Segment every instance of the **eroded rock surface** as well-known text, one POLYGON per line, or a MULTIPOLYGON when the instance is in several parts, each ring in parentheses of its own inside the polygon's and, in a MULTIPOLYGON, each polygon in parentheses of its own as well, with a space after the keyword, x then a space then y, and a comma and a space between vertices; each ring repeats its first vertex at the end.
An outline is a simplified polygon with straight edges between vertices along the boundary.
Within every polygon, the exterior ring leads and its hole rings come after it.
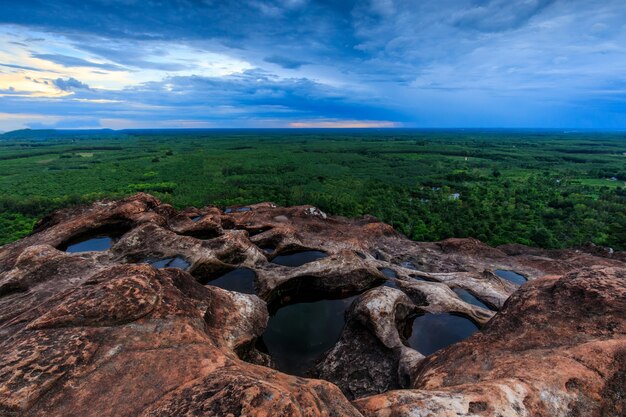
POLYGON ((476 335, 425 359, 415 373, 411 390, 392 392, 356 401, 357 407, 367 416, 410 415, 412 410, 425 408, 444 416, 496 415, 569 416, 623 416, 626 412, 626 381, 624 377, 626 345, 626 270, 620 268, 591 267, 560 277, 545 277, 526 284, 509 299, 503 309, 476 335))
POLYGON ((214 207, 177 210, 144 193, 119 201, 103 201, 54 213, 39 222, 33 235, 0 249, 0 415, 23 416, 432 416, 626 416, 626 268, 624 255, 593 247, 577 250, 549 251, 515 245, 492 248, 472 239, 451 239, 436 243, 413 243, 372 217, 350 220, 330 216, 311 206, 281 208, 268 202, 229 211, 214 207), (282 305, 351 296, 347 310, 342 334, 303 376, 288 375, 274 368, 276 361, 258 343, 271 315, 282 305), (451 314, 471 320, 480 330, 467 339, 426 356, 410 346, 410 340, 430 334, 409 335, 414 318, 429 314, 451 314), (254 271, 256 295, 224 290, 210 283, 238 267, 254 271), (109 250, 66 253, 68 245, 102 234, 112 236, 109 250), (308 250, 320 251, 328 256, 293 267, 271 262, 275 257, 308 250), (513 270, 530 280, 521 287, 494 274, 498 270, 513 270), (184 269, 154 267, 144 262, 179 257, 184 269), (481 303, 466 302, 459 295, 461 289, 474 298, 481 303))

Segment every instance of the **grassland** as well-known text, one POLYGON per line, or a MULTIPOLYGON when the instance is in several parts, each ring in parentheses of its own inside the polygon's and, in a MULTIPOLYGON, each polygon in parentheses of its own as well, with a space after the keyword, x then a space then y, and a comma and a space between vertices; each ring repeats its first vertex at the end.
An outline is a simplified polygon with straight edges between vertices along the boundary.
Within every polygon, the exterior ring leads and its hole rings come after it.
POLYGON ((330 213, 347 216, 371 214, 392 225, 413 239, 424 240, 472 236, 494 245, 513 242, 546 247, 573 247, 591 242, 626 250, 626 135, 614 133, 570 133, 535 131, 502 131, 316 130, 280 131, 215 130, 211 131, 144 131, 76 133, 50 132, 18 132, 0 136, 0 245, 28 234, 37 218, 57 208, 105 197, 120 197, 144 190, 178 207, 212 204, 221 206, 240 205, 269 200, 281 205, 313 204, 330 213))

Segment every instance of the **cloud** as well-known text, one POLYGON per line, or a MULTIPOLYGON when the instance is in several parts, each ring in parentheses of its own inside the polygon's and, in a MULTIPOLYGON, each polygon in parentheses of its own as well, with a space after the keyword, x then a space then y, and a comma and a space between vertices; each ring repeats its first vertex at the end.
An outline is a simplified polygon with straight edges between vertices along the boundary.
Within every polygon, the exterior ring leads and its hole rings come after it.
POLYGON ((113 99, 139 101, 154 106, 164 106, 170 108, 185 108, 184 112, 197 111, 204 113, 215 112, 213 117, 220 118, 226 108, 230 117, 235 113, 248 117, 252 114, 258 117, 315 117, 338 118, 352 117, 356 114, 367 117, 385 115, 385 117, 398 118, 398 114, 389 109, 385 104, 370 100, 367 104, 358 91, 346 91, 304 78, 284 78, 262 71, 251 70, 225 77, 176 76, 170 77, 158 82, 148 82, 111 95, 113 99))
POLYGON ((626 99, 622 83, 626 67, 626 26, 626 2, 615 0, 596 2, 579 0, 357 0, 335 2, 318 0, 167 1, 101 0, 81 3, 79 8, 74 0, 31 0, 4 4, 0 16, 0 95, 0 112, 18 112, 59 117, 95 117, 117 125, 177 124, 223 126, 284 126, 294 123, 400 123, 405 126, 577 126, 626 126, 621 110, 626 99))
POLYGON ((33 129, 87 129, 100 128, 101 126, 99 119, 91 117, 74 117, 70 118, 65 118, 50 122, 31 121, 26 123, 26 127, 33 129))
POLYGON ((9 68, 25 70, 32 71, 41 71, 41 69, 36 67, 19 65, 12 64, 8 64, 0 63, 0 67, 1 66, 9 68))
POLYGON ((91 67, 111 71, 123 71, 124 68, 114 64, 106 63, 99 63, 72 56, 57 54, 46 54, 36 53, 31 56, 38 59, 49 61, 66 67, 91 67))
POLYGON ((74 78, 70 78, 66 79, 59 78, 55 80, 54 79, 53 84, 61 90, 65 91, 86 90, 90 90, 90 87, 87 85, 74 78))
POLYGON ((9 113, 0 111, 0 126, 6 131, 21 129, 29 126, 28 123, 54 123, 63 119, 63 117, 52 116, 33 113, 9 113))
POLYGON ((5 97, 2 104, 15 113, 20 113, 36 107, 47 115, 73 118, 96 114, 104 126, 137 126, 148 127, 152 125, 167 126, 168 121, 176 126, 195 124, 220 127, 254 126, 285 127, 291 122, 318 123, 336 126, 344 122, 354 127, 363 119, 373 127, 380 119, 387 123, 400 123, 406 118, 387 104, 364 99, 362 93, 333 87, 304 78, 284 78, 267 72, 250 70, 245 72, 224 77, 174 76, 160 81, 147 82, 116 91, 80 88, 81 83, 76 80, 63 80, 62 87, 72 90, 73 96, 56 100, 53 107, 48 99, 22 99, 18 97, 5 97))
POLYGON ((308 121, 289 122, 288 127, 295 128, 394 128, 401 127, 402 123, 387 121, 357 120, 310 120, 308 121))
POLYGON ((530 19, 543 11, 543 9, 553 4, 556 0, 490 0, 484 4, 467 8, 454 14, 452 20, 456 26, 471 29, 488 32, 510 30, 515 29, 526 23, 530 19))
POLYGON ((304 65, 308 64, 308 62, 277 55, 273 55, 264 59, 265 62, 276 64, 286 69, 297 69, 304 65))

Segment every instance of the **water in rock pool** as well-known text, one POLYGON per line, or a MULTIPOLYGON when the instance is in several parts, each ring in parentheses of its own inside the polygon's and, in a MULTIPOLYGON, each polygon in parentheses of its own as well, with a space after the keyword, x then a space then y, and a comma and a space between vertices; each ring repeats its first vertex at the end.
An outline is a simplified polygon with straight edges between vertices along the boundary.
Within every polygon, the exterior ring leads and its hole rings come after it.
POLYGON ((265 332, 257 345, 260 349, 268 352, 277 364, 279 370, 294 375, 303 376, 327 350, 333 347, 339 338, 345 323, 345 313, 357 295, 341 299, 325 299, 308 302, 302 302, 285 306, 277 310, 270 318, 265 332))
POLYGON ((410 275, 410 276, 413 280, 427 282, 434 282, 429 280, 428 280, 423 277, 416 275, 410 275))
POLYGON ((425 355, 429 355, 447 346, 465 339, 478 330, 478 327, 470 320, 464 317, 446 313, 437 314, 428 313, 416 317, 413 323, 411 335, 408 339, 409 346, 425 355))
POLYGON ((399 289, 395 279, 388 279, 383 285, 383 286, 392 288, 399 289))
POLYGON ((147 263, 157 268, 176 268, 180 269, 185 270, 189 267, 190 263, 183 258, 179 256, 161 259, 149 259, 144 262, 147 263))
POLYGON ((310 251, 304 251, 298 252, 282 255, 277 256, 270 262, 277 264, 291 267, 295 267, 324 258, 328 256, 326 253, 320 251, 312 250, 310 251))
POLYGON ((521 285, 527 282, 527 279, 522 275, 510 270, 497 270, 496 269, 495 274, 502 278, 512 282, 516 284, 521 285))
POLYGON ((464 301, 470 304, 486 309, 490 310, 490 309, 487 305, 482 302, 468 291, 464 289, 460 288, 455 288, 453 291, 464 301))
POLYGON ((397 278, 397 275, 395 271, 389 268, 381 268, 380 271, 385 277, 390 278, 397 278))
POLYGON ((428 279, 423 276, 416 274, 409 274, 409 277, 413 280, 417 281, 430 282, 438 282, 438 281, 430 279, 428 279))
POLYGON ((403 262, 399 265, 401 266, 408 269, 417 270, 417 268, 413 263, 409 261, 404 261, 406 262, 403 262))
POLYGON ((253 270, 246 268, 237 268, 221 276, 206 283, 206 284, 216 286, 228 290, 248 294, 255 294, 255 283, 256 275, 253 270))
POLYGON ((380 271, 385 277, 390 278, 382 285, 384 286, 392 288, 398 288, 396 283, 395 280, 397 278, 397 274, 392 269, 388 268, 379 268, 380 271))
MULTIPOLYGON (((393 269, 389 268, 379 268, 380 272, 382 272, 385 277, 390 278, 382 285, 394 288, 398 288, 396 282, 392 279, 396 279, 398 278, 397 274, 393 269)), ((411 275, 411 278, 417 281, 421 281, 430 282, 422 277, 415 275, 411 275)))
POLYGON ((64 250, 67 252, 76 252, 99 251, 104 251, 109 249, 113 245, 116 240, 116 236, 101 235, 83 238, 85 240, 79 240, 67 244, 60 250, 64 250))
POLYGON ((249 207, 239 207, 239 208, 232 209, 234 208, 226 208, 224 211, 225 214, 230 214, 234 212, 246 212, 251 211, 251 208, 249 207))
POLYGON ((199 216, 192 217, 191 219, 193 222, 197 222, 203 218, 205 216, 201 215, 197 215, 199 216))

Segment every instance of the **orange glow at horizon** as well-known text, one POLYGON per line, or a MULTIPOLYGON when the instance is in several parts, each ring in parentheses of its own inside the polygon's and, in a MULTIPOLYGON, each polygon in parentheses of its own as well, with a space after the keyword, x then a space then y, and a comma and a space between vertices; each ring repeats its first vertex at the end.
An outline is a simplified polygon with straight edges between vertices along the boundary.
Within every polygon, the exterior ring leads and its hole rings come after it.
POLYGON ((288 124, 288 127, 295 128, 394 128, 401 127, 400 123, 388 121, 383 121, 339 120, 335 120, 331 121, 313 121, 293 122, 288 124))

